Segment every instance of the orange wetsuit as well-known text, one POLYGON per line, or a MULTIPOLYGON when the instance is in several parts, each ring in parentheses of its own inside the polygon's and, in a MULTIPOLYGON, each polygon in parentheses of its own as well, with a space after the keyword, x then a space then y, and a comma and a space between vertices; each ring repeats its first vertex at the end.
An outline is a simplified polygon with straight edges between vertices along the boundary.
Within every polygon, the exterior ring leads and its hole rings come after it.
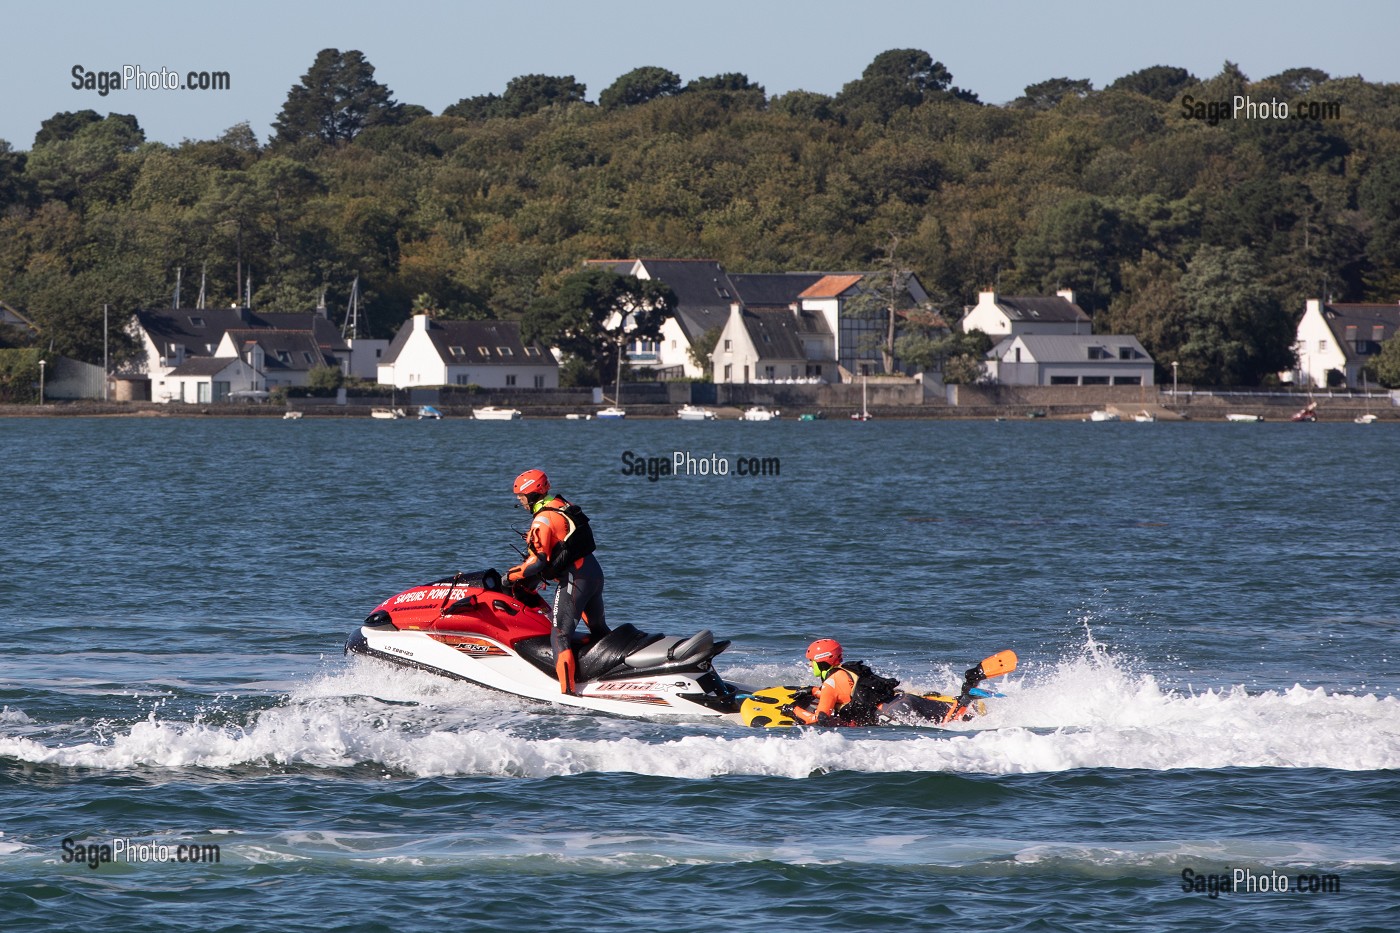
POLYGON ((811 690, 819 698, 815 710, 810 711, 799 707, 792 708, 794 717, 807 724, 817 724, 822 716, 834 716, 842 707, 851 702, 856 684, 856 679, 851 673, 840 667, 835 667, 820 686, 811 690))

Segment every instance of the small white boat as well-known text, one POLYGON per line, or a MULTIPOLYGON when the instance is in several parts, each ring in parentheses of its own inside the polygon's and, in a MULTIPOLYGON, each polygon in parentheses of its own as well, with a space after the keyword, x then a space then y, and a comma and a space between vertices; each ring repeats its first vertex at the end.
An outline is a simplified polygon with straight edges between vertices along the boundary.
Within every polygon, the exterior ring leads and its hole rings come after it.
POLYGON ((689 405, 684 405, 678 411, 678 418, 681 420, 694 421, 701 421, 716 420, 716 416, 714 412, 699 406, 689 405))
POLYGON ((1252 423, 1259 422, 1263 420, 1262 416, 1253 414, 1229 413, 1226 416, 1227 421, 1241 423, 1252 423))
POLYGON ((1089 420, 1095 422, 1116 422, 1121 420, 1120 416, 1117 412, 1105 410, 1096 410, 1091 413, 1089 420))
POLYGON ((303 412, 294 410, 292 411, 288 411, 284 413, 283 420, 300 420, 303 416, 303 412))
POLYGON ((1155 415, 1143 409, 1134 415, 1134 421, 1141 423, 1151 423, 1156 421, 1155 415))
POLYGON ((612 406, 602 409, 596 413, 596 417, 601 420, 618 420, 625 419, 626 413, 624 409, 616 406, 612 406))
POLYGON ((580 420, 584 421, 593 420, 593 414, 569 413, 565 415, 566 420, 572 420, 576 421, 580 420))
POLYGON ((405 412, 399 408, 389 408, 379 407, 372 409, 371 414, 372 418, 384 420, 396 420, 406 418, 405 412))
POLYGON ((522 414, 519 410, 489 406, 473 409, 473 417, 478 420, 497 420, 508 421, 521 419, 522 414))
POLYGON ((1354 422, 1358 424, 1372 424, 1376 422, 1379 417, 1373 413, 1366 413, 1355 417, 1354 422))
POLYGON ((770 410, 761 406, 753 406, 743 411, 742 420, 758 422, 771 421, 780 418, 780 412, 775 410, 770 410))
POLYGON ((443 418, 441 411, 430 405, 424 405, 419 408, 417 416, 419 420, 439 420, 443 418))

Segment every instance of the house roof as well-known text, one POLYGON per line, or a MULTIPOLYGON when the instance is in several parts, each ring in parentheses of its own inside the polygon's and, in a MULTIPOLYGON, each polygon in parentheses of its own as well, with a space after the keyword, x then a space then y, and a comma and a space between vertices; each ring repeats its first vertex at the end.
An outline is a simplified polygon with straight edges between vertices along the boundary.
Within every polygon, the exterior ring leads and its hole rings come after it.
POLYGON ((729 279, 733 284, 744 306, 748 308, 786 308, 799 302, 801 298, 817 282, 824 277, 822 273, 802 272, 798 273, 774 273, 730 274, 729 279))
POLYGON ((335 361, 318 342, 312 330, 275 330, 248 328, 231 328, 225 333, 237 343, 240 350, 255 343, 263 348, 265 371, 305 371, 322 366, 335 366, 335 361))
POLYGON ((720 263, 710 260, 639 259, 648 277, 661 281, 670 287, 677 299, 675 318, 688 340, 693 342, 712 328, 724 328, 731 304, 740 300, 738 290, 720 263))
POLYGON ((740 313, 742 323, 760 359, 807 359, 807 351, 802 339, 804 335, 829 335, 830 331, 823 316, 815 312, 786 310, 745 310, 740 313))
POLYGON ((1152 362, 1152 358, 1133 335, 1019 335, 1004 338, 988 352, 988 359, 1001 359, 1017 341, 1025 347, 1035 363, 1080 363, 1089 362, 1142 364, 1152 362), (1100 347, 1107 351, 1107 357, 1095 360, 1088 355, 1090 347, 1100 347), (1120 359, 1119 348, 1126 348, 1132 351, 1133 358, 1128 360, 1120 359))
MULTIPOLYGON (((440 358, 450 365, 533 365, 558 366, 554 356, 537 342, 523 344, 519 322, 487 320, 450 320, 428 319, 427 332, 440 358)), ((410 319, 403 324, 379 362, 383 365, 394 363, 415 329, 415 319, 410 319)))
POLYGON ((239 359, 231 357, 196 356, 185 359, 187 360, 168 374, 172 377, 189 377, 212 376, 218 375, 228 368, 241 363, 239 359))
POLYGON ((187 356, 208 356, 212 354, 228 330, 255 330, 263 332, 286 329, 312 334, 320 348, 329 352, 349 353, 349 349, 329 320, 314 312, 262 314, 243 308, 215 308, 197 309, 183 308, 179 309, 142 309, 135 312, 136 321, 161 351, 175 344, 184 346, 187 356))
POLYGON ((1395 304, 1327 303, 1322 308, 1323 318, 1333 333, 1339 346, 1349 361, 1359 359, 1363 356, 1357 353, 1357 343, 1383 343, 1394 337, 1400 328, 1400 305, 1395 304))
POLYGON ((619 275, 630 275, 638 260, 632 259, 597 259, 595 260, 585 260, 583 265, 600 267, 614 272, 619 275))
POLYGON ((840 296, 855 286, 865 277, 861 274, 834 274, 823 276, 800 295, 801 298, 832 298, 840 296))
POLYGON ((996 305, 1014 322, 1079 323, 1090 323, 1090 318, 1077 304, 1061 296, 1010 296, 996 295, 994 299, 996 305))

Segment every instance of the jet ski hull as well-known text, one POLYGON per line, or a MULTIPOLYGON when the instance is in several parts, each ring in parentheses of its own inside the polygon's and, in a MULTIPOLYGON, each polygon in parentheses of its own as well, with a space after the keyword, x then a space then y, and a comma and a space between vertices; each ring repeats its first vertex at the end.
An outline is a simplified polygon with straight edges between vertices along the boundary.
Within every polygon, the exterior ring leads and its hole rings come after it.
POLYGON ((494 570, 479 574, 459 575, 405 591, 383 602, 347 640, 347 651, 545 702, 631 717, 723 717, 738 721, 739 699, 748 689, 724 682, 711 663, 729 642, 715 642, 707 630, 687 638, 644 633, 626 624, 593 643, 582 641, 575 646, 578 669, 575 694, 562 694, 555 674, 549 622, 543 602, 530 594, 504 588, 494 570))

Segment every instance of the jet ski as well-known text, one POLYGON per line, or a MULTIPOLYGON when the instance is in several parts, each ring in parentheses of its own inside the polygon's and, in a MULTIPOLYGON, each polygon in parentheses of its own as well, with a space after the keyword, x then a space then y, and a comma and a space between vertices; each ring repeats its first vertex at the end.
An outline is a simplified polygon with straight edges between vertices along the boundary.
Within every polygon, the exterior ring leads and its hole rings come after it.
POLYGON ((496 569, 479 572, 459 574, 414 587, 382 601, 347 640, 345 650, 537 700, 631 717, 726 717, 737 721, 740 700, 749 688, 729 684, 713 669, 712 662, 731 642, 715 640, 708 629, 685 638, 641 631, 629 623, 619 626, 596 640, 575 641, 576 669, 575 694, 562 694, 556 675, 548 604, 535 592, 505 584, 496 569))

